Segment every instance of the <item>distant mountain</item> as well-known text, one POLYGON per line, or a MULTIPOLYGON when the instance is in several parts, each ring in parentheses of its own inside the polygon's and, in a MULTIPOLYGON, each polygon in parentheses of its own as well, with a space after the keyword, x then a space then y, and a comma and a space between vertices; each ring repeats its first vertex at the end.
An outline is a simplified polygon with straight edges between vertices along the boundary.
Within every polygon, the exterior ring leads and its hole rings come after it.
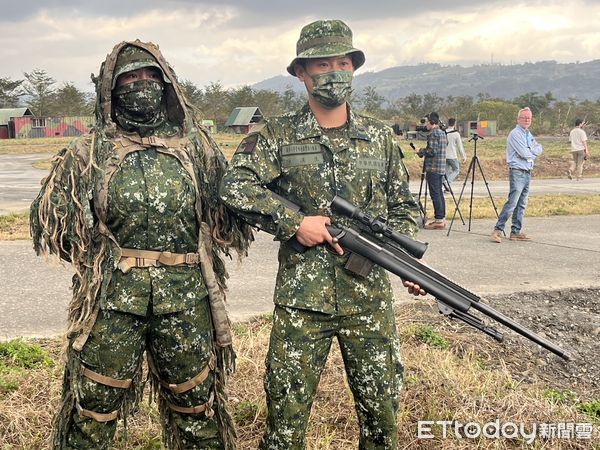
MULTIPOLYGON (((583 63, 558 63, 554 61, 546 61, 513 65, 492 64, 467 67, 457 66, 444 66, 432 63, 409 66, 399 66, 376 72, 361 73, 356 76, 353 85, 357 93, 367 86, 375 87, 378 93, 391 101, 412 94, 435 93, 442 97, 468 95, 475 97, 480 93, 487 94, 496 98, 511 99, 528 92, 536 92, 543 94, 549 91, 559 100, 566 100, 573 97, 579 101, 588 100, 595 101, 600 99, 600 59, 583 63)), ((291 76, 277 76, 252 85, 256 89, 264 89, 282 92, 290 87, 299 92, 304 90, 303 85, 291 76)))

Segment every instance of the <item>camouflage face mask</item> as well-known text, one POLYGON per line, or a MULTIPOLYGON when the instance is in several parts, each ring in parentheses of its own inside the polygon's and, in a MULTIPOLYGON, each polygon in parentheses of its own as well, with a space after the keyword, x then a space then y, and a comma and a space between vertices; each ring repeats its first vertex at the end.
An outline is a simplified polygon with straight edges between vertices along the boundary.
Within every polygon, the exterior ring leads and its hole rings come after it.
POLYGON ((164 88, 163 83, 152 80, 139 80, 114 89, 113 94, 114 98, 119 109, 129 116, 143 121, 148 120, 155 116, 160 110, 164 88))
POLYGON ((353 73, 349 71, 335 71, 311 76, 313 83, 313 89, 311 94, 316 101, 326 108, 331 109, 339 106, 348 100, 352 91, 351 86, 353 77, 353 73))

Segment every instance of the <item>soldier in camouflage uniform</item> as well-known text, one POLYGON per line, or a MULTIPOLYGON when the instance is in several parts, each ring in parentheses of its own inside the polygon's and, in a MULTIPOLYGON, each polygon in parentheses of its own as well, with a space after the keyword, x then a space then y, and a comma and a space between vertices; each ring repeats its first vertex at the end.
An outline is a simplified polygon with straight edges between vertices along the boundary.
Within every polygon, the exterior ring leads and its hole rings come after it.
POLYGON ((251 236, 249 227, 230 215, 217 197, 218 183, 225 169, 225 159, 205 130, 197 126, 171 68, 154 44, 137 41, 117 44, 94 79, 97 91, 96 124, 91 134, 78 139, 57 155, 52 169, 31 209, 31 227, 36 253, 54 254, 74 265, 73 299, 70 305, 66 363, 61 404, 55 419, 52 443, 54 449, 105 449, 111 446, 118 418, 124 419, 135 410, 142 391, 142 356, 147 355, 153 397, 158 399, 165 445, 169 448, 188 449, 234 448, 235 433, 225 403, 224 382, 234 363, 229 324, 223 302, 226 272, 219 254, 233 248, 244 254, 251 236))
MULTIPOLYGON (((387 126, 376 120, 356 113, 347 103, 353 74, 365 61, 364 53, 352 47, 352 31, 340 20, 316 21, 303 28, 297 46, 297 56, 286 70, 306 84, 309 103, 297 112, 267 121, 262 128, 242 141, 221 183, 220 195, 227 205, 253 225, 271 233, 280 241, 279 266, 274 297, 275 307, 270 345, 266 361, 265 387, 268 407, 268 418, 261 448, 285 450, 304 448, 307 423, 316 389, 334 337, 338 338, 360 425, 360 448, 397 448, 396 415, 402 383, 402 365, 393 311, 393 297, 388 277, 383 269, 375 266, 364 279, 346 270, 347 257, 324 227, 332 221, 349 226, 347 219, 330 212, 328 206, 335 195, 343 197, 373 216, 386 216, 389 225, 408 236, 417 232, 418 207, 408 189, 408 178, 400 150, 387 126), (302 207, 303 216, 284 206, 271 195, 272 190, 302 207), (294 234, 300 243, 310 248, 304 253, 296 253, 287 242, 294 234)), ((418 286, 407 284, 411 293, 424 294, 418 286)))

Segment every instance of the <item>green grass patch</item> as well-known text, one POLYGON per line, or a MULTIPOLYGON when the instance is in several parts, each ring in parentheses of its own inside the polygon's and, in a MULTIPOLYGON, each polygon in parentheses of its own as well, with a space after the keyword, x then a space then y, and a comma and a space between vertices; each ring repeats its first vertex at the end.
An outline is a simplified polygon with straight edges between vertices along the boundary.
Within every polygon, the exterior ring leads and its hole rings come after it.
POLYGON ((544 397, 554 404, 561 405, 575 405, 578 401, 578 397, 576 393, 568 389, 564 390, 550 389, 545 391, 544 392, 544 397))
POLYGON ((21 339, 15 339, 5 342, 0 342, 0 372, 13 369, 30 369, 44 366, 49 367, 53 366, 53 362, 46 351, 42 349, 40 345, 33 343, 29 343, 21 339))
POLYGON ((20 379, 31 369, 35 369, 53 367, 54 363, 46 351, 41 348, 38 344, 33 343, 29 343, 21 339, 16 339, 6 342, 0 342, 0 396, 8 394, 19 389, 20 383, 20 379))
POLYGON ((442 336, 433 326, 429 325, 419 326, 415 331, 415 337, 422 342, 432 347, 440 349, 446 349, 450 347, 449 341, 442 336))
POLYGON ((544 391, 543 395, 550 403, 555 405, 574 406, 579 411, 584 414, 596 423, 600 423, 600 400, 580 401, 576 392, 567 389, 563 390, 553 389, 544 391))
POLYGON ((600 400, 595 400, 588 402, 582 402, 576 405, 577 410, 583 413, 587 416, 591 418, 596 424, 600 424, 600 400))
POLYGON ((236 405, 233 414, 236 421, 240 426, 245 426, 255 421, 258 416, 261 415, 265 416, 266 412, 264 406, 259 402, 248 400, 243 400, 236 405))

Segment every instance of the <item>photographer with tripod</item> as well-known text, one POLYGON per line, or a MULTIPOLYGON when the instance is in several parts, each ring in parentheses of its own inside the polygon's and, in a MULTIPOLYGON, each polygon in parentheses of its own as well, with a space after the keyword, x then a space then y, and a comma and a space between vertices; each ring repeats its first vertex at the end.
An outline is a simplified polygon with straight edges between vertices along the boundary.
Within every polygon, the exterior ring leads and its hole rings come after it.
POLYGON ((424 225, 424 229, 443 229, 446 227, 445 214, 445 200, 443 192, 443 182, 445 174, 447 141, 446 134, 439 128, 440 121, 439 116, 435 111, 428 115, 425 125, 430 132, 427 138, 427 147, 417 150, 417 156, 425 158, 424 165, 427 183, 434 210, 434 221, 424 225))
POLYGON ((519 241, 526 241, 531 239, 521 232, 522 224, 528 199, 530 182, 535 158, 543 152, 543 146, 537 142, 529 130, 532 123, 532 113, 529 107, 519 110, 517 118, 517 125, 510 133, 507 140, 507 161, 509 168, 510 191, 491 236, 492 242, 501 243, 501 237, 504 233, 504 228, 508 219, 512 214, 512 220, 510 240, 519 241))

